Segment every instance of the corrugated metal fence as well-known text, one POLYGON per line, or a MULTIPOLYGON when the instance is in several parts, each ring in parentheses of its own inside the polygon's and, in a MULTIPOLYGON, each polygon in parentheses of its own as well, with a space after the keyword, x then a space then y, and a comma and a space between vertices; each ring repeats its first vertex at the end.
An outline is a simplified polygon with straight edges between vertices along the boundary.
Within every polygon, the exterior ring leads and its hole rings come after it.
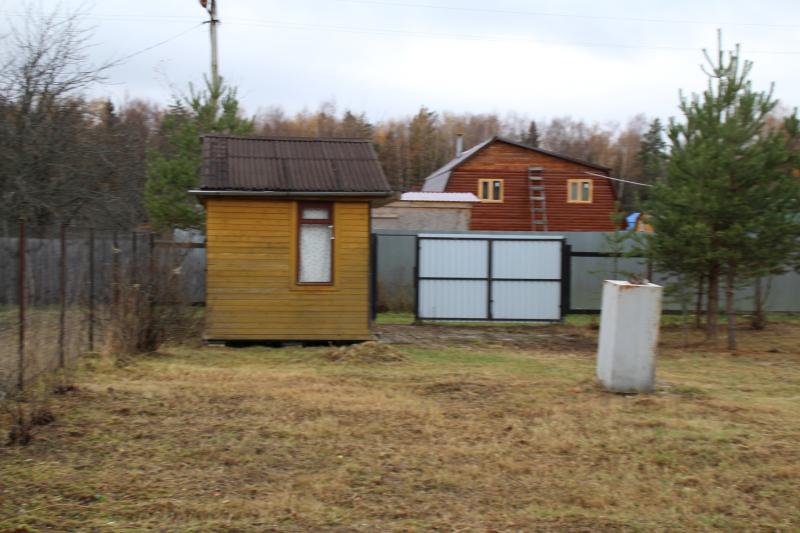
MULTIPOLYGON (((602 280, 624 278, 633 273, 648 278, 648 269, 644 259, 609 256, 614 251, 608 241, 614 233, 594 232, 539 233, 516 232, 508 234, 533 237, 550 235, 563 236, 571 251, 569 270, 569 312, 596 312, 600 311, 602 280)), ((377 305, 379 310, 414 311, 415 302, 414 281, 415 249, 416 235, 421 232, 396 230, 379 230, 375 232, 377 273, 376 278, 377 305)), ((776 312, 800 312, 800 274, 790 272, 767 280, 766 310, 776 312)), ((753 289, 743 288, 737 291, 737 309, 744 312, 753 310, 753 289)), ((656 283, 664 284, 670 280, 654 271, 650 279, 656 283)), ((678 303, 667 300, 664 308, 677 311, 680 307, 678 303)), ((472 232, 451 232, 468 235, 472 232)))
MULTIPOLYGON (((608 234, 600 232, 544 233, 528 233, 520 232, 513 235, 526 236, 563 235, 571 249, 569 285, 569 308, 571 312, 597 312, 600 308, 602 280, 627 276, 629 272, 647 275, 647 267, 641 259, 608 257, 611 251, 607 241, 608 234)), ((374 232, 376 273, 375 278, 377 309, 382 310, 413 311, 415 307, 414 268, 417 231, 379 230, 374 232)), ((58 260, 60 244, 56 235, 39 236, 29 235, 28 249, 30 278, 35 287, 36 304, 46 305, 58 302, 59 290, 58 260)), ((179 249, 181 278, 187 295, 193 303, 199 304, 205 301, 205 250, 201 248, 179 249)), ((766 307, 769 311, 800 312, 800 275, 792 272, 768 279, 766 307)), ((0 238, 0 306, 14 304, 17 296, 16 271, 16 238, 0 238)), ((77 257, 88 257, 88 236, 77 238, 71 229, 67 247, 69 265, 74 265, 77 257)), ((95 247, 98 264, 107 263, 113 241, 113 234, 97 230, 95 247)), ((749 287, 737 291, 737 308, 743 311, 752 310, 753 292, 749 287)), ((109 286, 108 273, 97 269, 97 286, 109 286)), ((131 242, 130 236, 120 234, 118 244, 124 255, 131 242)), ((657 283, 664 283, 665 279, 655 271, 651 279, 657 283)), ((667 309, 678 309, 678 304, 666 302, 667 309)))

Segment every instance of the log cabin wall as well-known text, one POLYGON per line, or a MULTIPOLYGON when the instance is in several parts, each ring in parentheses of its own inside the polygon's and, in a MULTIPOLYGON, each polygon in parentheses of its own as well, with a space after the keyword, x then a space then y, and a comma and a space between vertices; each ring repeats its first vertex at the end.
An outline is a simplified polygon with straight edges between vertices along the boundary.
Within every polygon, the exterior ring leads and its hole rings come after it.
POLYGON ((528 172, 528 167, 541 167, 546 199, 548 231, 612 231, 616 229, 612 217, 615 206, 615 194, 610 180, 591 176, 585 173, 608 174, 596 168, 498 141, 492 143, 453 170, 446 188, 446 192, 471 192, 479 195, 478 188, 479 180, 483 178, 504 179, 504 197, 502 203, 477 203, 473 205, 470 229, 481 231, 542 231, 542 226, 532 224, 528 172), (567 179, 593 179, 592 204, 567 203, 567 179))
POLYGON ((333 202, 333 283, 329 285, 297 285, 297 201, 260 198, 211 197, 205 200, 207 219, 207 312, 205 338, 216 340, 365 340, 371 338, 369 330, 369 202, 362 200, 333 202))

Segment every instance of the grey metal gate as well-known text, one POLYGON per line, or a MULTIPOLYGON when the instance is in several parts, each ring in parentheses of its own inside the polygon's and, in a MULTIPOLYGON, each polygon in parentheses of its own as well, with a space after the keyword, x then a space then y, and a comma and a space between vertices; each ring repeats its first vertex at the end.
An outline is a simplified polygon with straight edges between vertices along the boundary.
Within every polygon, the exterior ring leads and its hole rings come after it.
POLYGON ((565 253, 565 239, 558 236, 539 236, 531 237, 509 234, 421 234, 417 236, 415 277, 416 299, 416 315, 419 320, 518 321, 556 321, 561 319, 566 309, 568 283, 564 283, 565 253))

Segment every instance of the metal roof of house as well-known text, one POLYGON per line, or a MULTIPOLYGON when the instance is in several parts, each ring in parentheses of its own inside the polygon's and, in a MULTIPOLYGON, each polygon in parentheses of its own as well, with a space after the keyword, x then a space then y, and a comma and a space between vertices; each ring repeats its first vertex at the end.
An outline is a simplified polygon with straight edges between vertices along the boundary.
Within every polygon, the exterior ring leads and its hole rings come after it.
POLYGON ((341 139, 286 137, 243 137, 223 135, 205 135, 203 139, 203 161, 199 193, 206 191, 300 192, 343 193, 390 193, 391 189, 386 178, 370 141, 361 139, 341 139))
POLYGON ((455 158, 444 165, 426 177, 422 187, 422 192, 441 192, 445 191, 451 174, 454 169, 475 155, 485 147, 497 141, 565 160, 584 165, 588 167, 607 172, 611 170, 610 168, 542 149, 533 147, 499 136, 494 136, 482 142, 463 152, 460 157, 455 158))
POLYGON ((478 202, 479 198, 475 194, 471 193, 439 192, 407 192, 402 194, 400 200, 405 201, 440 202, 478 202))

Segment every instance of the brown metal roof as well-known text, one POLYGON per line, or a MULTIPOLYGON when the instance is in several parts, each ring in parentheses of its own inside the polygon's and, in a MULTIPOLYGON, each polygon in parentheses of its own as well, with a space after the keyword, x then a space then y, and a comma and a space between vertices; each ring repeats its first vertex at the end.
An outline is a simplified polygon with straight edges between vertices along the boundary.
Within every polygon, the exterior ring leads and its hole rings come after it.
POLYGON ((243 137, 220 135, 205 135, 203 139, 203 160, 200 191, 252 191, 366 193, 391 192, 390 188, 370 140, 287 137, 243 137))

